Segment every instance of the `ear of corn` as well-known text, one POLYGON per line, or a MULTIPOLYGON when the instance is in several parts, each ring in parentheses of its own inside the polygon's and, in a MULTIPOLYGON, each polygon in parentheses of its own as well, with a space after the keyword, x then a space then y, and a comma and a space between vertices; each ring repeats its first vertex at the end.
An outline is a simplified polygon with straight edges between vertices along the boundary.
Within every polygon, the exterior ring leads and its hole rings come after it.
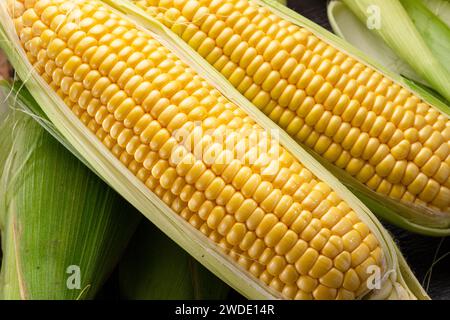
MULTIPOLYGON (((322 28, 273 1, 173 1, 144 0, 135 2, 137 6, 120 0, 107 0, 110 4, 132 16, 141 23, 151 25, 152 17, 156 18, 194 49, 250 101, 311 152, 328 168, 343 181, 380 216, 407 229, 430 235, 446 235, 450 233, 450 144, 450 125, 447 106, 424 91, 412 92, 406 81, 392 73, 379 71, 381 67, 322 28)), ((192 51, 185 47, 186 54, 193 55, 192 51)))
POLYGON ((1 143, 1 151, 8 156, 0 163, 4 170, 1 175, 0 202, 3 261, 0 276, 0 299, 89 299, 93 298, 115 266, 135 228, 140 217, 121 197, 103 183, 32 119, 20 106, 21 102, 10 99, 8 105, 10 109, 2 122, 1 130, 2 136, 11 138, 11 143, 1 143))
POLYGON ((147 222, 141 224, 121 262, 119 271, 120 291, 125 299, 168 300, 179 299, 183 300, 200 299, 214 300, 225 298, 230 288, 203 267, 151 224, 147 222))
POLYGON ((210 270, 248 298, 333 299, 378 298, 427 298, 414 276, 401 267, 401 259, 391 238, 366 207, 284 132, 279 132, 281 145, 273 138, 277 128, 208 66, 201 64, 182 46, 174 45, 174 38, 157 22, 142 20, 152 30, 145 30, 104 4, 96 1, 77 1, 43 0, 10 3, 10 9, 1 4, 1 38, 0 45, 6 52, 16 71, 50 120, 64 137, 87 161, 99 175, 173 240, 210 270), (224 132, 241 144, 224 145, 221 136, 224 132), (183 128, 185 136, 174 135, 174 131, 183 128), (255 137, 260 139, 256 145, 246 144, 255 137), (369 277, 372 271, 378 271, 378 277, 369 277))
MULTIPOLYGON (((402 3, 406 5, 409 11, 417 18, 418 6, 423 7, 416 1, 406 1, 402 2, 398 0, 393 1, 377 0, 343 0, 346 5, 363 21, 370 20, 371 8, 375 8, 377 16, 382 19, 377 27, 372 30, 379 36, 404 60, 421 76, 429 82, 431 86, 450 102, 450 73, 448 65, 445 65, 445 61, 438 60, 447 55, 439 53, 436 57, 432 50, 439 51, 439 42, 447 39, 438 40, 428 34, 424 39, 409 16, 402 3), (415 49, 411 50, 412 45, 415 49), (429 44, 432 45, 430 50, 429 44)), ((419 30, 426 33, 434 31, 438 34, 443 35, 448 35, 448 26, 438 23, 432 23, 435 25, 423 28, 419 26, 419 30)))

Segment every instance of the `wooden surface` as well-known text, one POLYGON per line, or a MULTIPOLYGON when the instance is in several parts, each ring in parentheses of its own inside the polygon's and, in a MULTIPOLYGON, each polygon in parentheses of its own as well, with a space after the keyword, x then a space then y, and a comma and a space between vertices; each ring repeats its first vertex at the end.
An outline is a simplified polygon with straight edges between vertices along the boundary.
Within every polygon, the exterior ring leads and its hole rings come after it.
MULTIPOLYGON (((393 226, 384 223, 386 227, 390 230, 400 247, 410 266, 413 270, 420 282, 422 282, 427 291, 433 299, 441 299, 450 300, 450 238, 432 238, 418 235, 407 232, 393 226), (431 270, 431 278, 427 279, 427 274, 431 270), (433 261, 441 260, 435 263, 432 269, 433 261)), ((331 31, 326 12, 327 0, 289 0, 288 6, 301 14, 326 28, 331 31)))

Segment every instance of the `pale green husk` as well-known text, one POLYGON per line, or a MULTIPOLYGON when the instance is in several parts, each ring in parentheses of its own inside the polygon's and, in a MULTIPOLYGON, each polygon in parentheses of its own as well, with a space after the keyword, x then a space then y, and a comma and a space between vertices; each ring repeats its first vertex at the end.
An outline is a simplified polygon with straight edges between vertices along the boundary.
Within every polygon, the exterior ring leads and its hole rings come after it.
MULTIPOLYGON (((20 78, 25 80, 25 84, 50 120, 70 144, 88 161, 95 171, 126 199, 167 235, 196 259, 216 275, 245 296, 254 299, 273 299, 280 298, 279 294, 256 280, 227 257, 218 246, 204 236, 171 210, 119 161, 109 151, 76 117, 64 103, 32 69, 20 46, 4 6, 0 6, 0 19, 1 23, 0 38, 7 41, 0 41, 0 45, 6 52, 20 78)), ((427 299, 428 297, 412 274, 401 274, 405 271, 400 268, 399 256, 392 238, 368 209, 334 177, 309 154, 290 138, 285 132, 281 131, 267 118, 244 98, 212 68, 199 60, 199 56, 194 54, 170 32, 157 22, 142 16, 136 15, 137 21, 150 30, 142 30, 151 34, 192 68, 215 86, 221 92, 244 110, 269 132, 279 134, 279 141, 285 147, 315 175, 333 188, 354 210, 362 221, 366 223, 378 239, 385 255, 384 271, 393 270, 383 282, 383 288, 388 284, 394 283, 403 289, 399 291, 400 298, 412 298, 427 299)), ((383 295, 384 291, 375 290, 367 296, 386 298, 391 295, 383 295)), ((115 3, 123 13, 127 3, 115 3)))
POLYGON ((147 221, 144 221, 141 225, 130 244, 119 268, 120 291, 122 296, 127 299, 152 300, 180 299, 185 300, 212 300, 225 299, 229 291, 229 287, 205 268, 147 221))
POLYGON ((141 216, 116 193, 97 177, 28 115, 21 106, 22 102, 10 96, 8 103, 9 110, 4 115, 0 128, 1 171, 0 188, 0 224, 3 258, 0 276, 0 299, 90 299, 94 297, 117 263, 141 216), (70 268, 79 268, 79 287, 75 278, 78 271, 70 268))
MULTIPOLYGON (((450 234, 450 215, 429 209, 423 206, 409 205, 394 201, 383 195, 378 194, 367 187, 342 170, 332 165, 315 154, 312 150, 307 150, 314 156, 330 171, 342 181, 379 216, 406 229, 420 233, 435 236, 444 236, 450 234)), ((345 52, 356 59, 365 63, 377 69, 387 77, 396 81, 412 91, 438 110, 448 115, 448 107, 431 93, 406 79, 385 69, 343 40, 293 11, 274 1, 267 1, 257 0, 258 5, 264 5, 281 17, 306 28, 314 32, 316 36, 345 52)), ((206 62, 203 58, 176 35, 166 28, 162 37, 169 39, 175 51, 180 51, 179 55, 189 57, 204 68, 208 74, 214 73, 214 78, 221 79, 215 84, 229 83, 226 79, 206 62)), ((139 23, 151 30, 158 28, 165 28, 142 10, 128 1, 120 0, 107 0, 103 2, 108 3, 134 18, 139 23)), ((233 91, 233 99, 238 97, 248 105, 248 101, 239 94, 232 86, 228 84, 227 93, 233 91)), ((261 114, 256 107, 250 107, 247 112, 256 116, 261 114)), ((266 120, 268 125, 271 120, 266 120)))
MULTIPOLYGON (((379 13, 379 26, 371 29, 371 31, 380 36, 393 51, 413 68, 418 75, 424 79, 449 102, 450 100, 450 74, 444 61, 439 60, 440 56, 435 55, 429 46, 431 42, 433 47, 439 48, 441 44, 436 44, 436 38, 428 36, 426 40, 419 30, 421 30, 427 33, 431 30, 435 30, 434 34, 442 34, 442 25, 446 28, 445 24, 435 23, 433 25, 417 28, 411 19, 399 0, 342 0, 356 15, 361 20, 365 22, 372 18, 373 12, 368 8, 376 8, 379 13)), ((417 14, 417 4, 408 7, 417 14)), ((413 3, 408 0, 403 3, 413 3)))
POLYGON ((446 0, 422 0, 422 3, 434 14, 439 17, 441 21, 445 23, 449 28, 450 26, 450 1, 446 0))
MULTIPOLYGON (((446 69, 447 73, 450 73, 450 27, 442 21, 420 1, 402 0, 400 1, 417 29, 434 56, 440 63, 440 65, 446 69)), ((450 11, 450 6, 446 8, 450 11)))
POLYGON ((8 149, 9 151, 13 142, 12 136, 4 133, 8 129, 8 125, 5 120, 7 116, 8 106, 8 102, 6 99, 6 94, 0 89, 0 148, 1 146, 0 153, 0 178, 4 168, 4 163, 8 156, 8 149))

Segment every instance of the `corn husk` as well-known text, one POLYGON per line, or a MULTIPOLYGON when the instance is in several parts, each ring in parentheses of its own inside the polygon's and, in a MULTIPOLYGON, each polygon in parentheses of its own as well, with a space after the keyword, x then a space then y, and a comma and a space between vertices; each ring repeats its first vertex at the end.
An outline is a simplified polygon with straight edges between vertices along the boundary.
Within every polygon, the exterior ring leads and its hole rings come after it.
POLYGON ((450 2, 446 0, 422 0, 422 3, 435 15, 443 22, 449 27, 450 27, 450 2))
MULTIPOLYGON (((246 297, 254 299, 276 299, 281 297, 279 293, 264 285, 235 263, 214 243, 208 240, 197 230, 170 209, 118 160, 109 151, 81 122, 33 69, 24 55, 4 5, 0 5, 0 14, 1 20, 0 38, 8 41, 0 41, 0 45, 5 51, 21 79, 26 79, 25 84, 47 116, 61 134, 86 160, 98 174, 161 230, 197 260, 224 281, 246 297)), ((198 57, 191 52, 160 24, 143 16, 135 16, 140 25, 135 27, 149 33, 179 57, 205 79, 214 85, 226 97, 246 111, 255 121, 269 132, 279 132, 279 142, 316 176, 334 189, 341 198, 349 204, 363 222, 368 226, 379 241, 385 256, 385 264, 380 281, 381 288, 370 291, 365 298, 387 298, 392 297, 408 299, 427 299, 428 297, 410 271, 402 267, 402 260, 391 237, 370 211, 346 188, 308 153, 297 144, 284 132, 279 131, 276 126, 244 98, 211 67, 199 62, 198 57)), ((126 4, 121 2, 117 4, 121 11, 126 4)))
MULTIPOLYGON (((436 59, 440 62, 441 66, 444 67, 447 72, 450 73, 450 27, 441 20, 431 11, 427 7, 422 1, 401 0, 401 3, 405 9, 412 21, 436 59)), ((446 22, 450 24, 450 21, 446 22)))
POLYGON ((152 300, 171 300, 176 299, 187 300, 198 299, 216 300, 225 298, 229 291, 229 287, 205 268, 146 220, 141 225, 134 237, 120 265, 119 270, 120 291, 122 296, 127 299, 152 300))
POLYGON ((7 116, 8 108, 8 104, 6 98, 6 94, 0 89, 0 144, 1 148, 0 155, 0 176, 1 176, 4 168, 4 164, 8 156, 8 149, 9 151, 13 142, 12 136, 8 134, 4 134, 9 126, 5 120, 7 116))
MULTIPOLYGON (((414 69, 417 74, 428 82, 432 88, 438 92, 450 103, 450 73, 443 61, 438 60, 440 56, 446 54, 444 53, 437 55, 432 51, 441 46, 437 42, 445 39, 427 38, 426 40, 419 30, 425 31, 426 34, 433 30, 433 34, 443 35, 442 29, 446 27, 444 23, 439 23, 439 19, 426 27, 427 31, 420 27, 416 27, 399 0, 342 0, 356 15, 360 20, 365 21, 372 18, 373 12, 368 8, 375 8, 379 14, 379 25, 371 30, 384 41, 394 52, 414 69), (432 42, 432 49, 428 46, 432 42)), ((421 4, 410 5, 411 10, 417 13, 417 6, 421 4)), ((412 0, 408 0, 403 3, 412 3, 412 0)), ((431 22, 427 19, 426 24, 431 22)))
POLYGON ((4 115, 0 129, 1 170, 0 191, 0 223, 3 258, 0 276, 0 299, 90 299, 94 297, 116 265, 137 225, 140 217, 130 205, 97 177, 49 134, 20 107, 21 102, 10 96, 8 103, 9 109, 4 115))
MULTIPOLYGON (((305 149, 343 182, 374 212, 379 216, 403 228, 419 233, 435 236, 444 236, 450 234, 450 215, 443 212, 412 204, 405 204, 376 193, 344 171, 325 161, 313 151, 305 147, 305 149)), ((444 102, 422 87, 386 69, 360 51, 352 47, 346 42, 305 18, 275 1, 256 0, 259 5, 265 6, 284 19, 313 31, 321 39, 339 48, 352 57, 375 68, 388 77, 408 88, 443 114, 449 115, 449 108, 444 102)), ((179 55, 189 57, 200 65, 209 73, 214 73, 214 77, 223 82, 228 82, 221 74, 211 67, 207 63, 201 56, 186 44, 174 33, 158 23, 147 13, 130 2, 125 0, 104 0, 108 3, 122 12, 132 17, 136 21, 150 30, 163 29, 161 37, 167 38, 176 45, 175 49, 179 55)), ((247 113, 260 115, 256 107, 250 105, 247 113)), ((245 102, 248 106, 248 101, 244 98, 240 98, 240 105, 245 102)), ((235 90, 231 85, 225 90, 235 90)), ((233 97, 240 95, 235 93, 233 97)))

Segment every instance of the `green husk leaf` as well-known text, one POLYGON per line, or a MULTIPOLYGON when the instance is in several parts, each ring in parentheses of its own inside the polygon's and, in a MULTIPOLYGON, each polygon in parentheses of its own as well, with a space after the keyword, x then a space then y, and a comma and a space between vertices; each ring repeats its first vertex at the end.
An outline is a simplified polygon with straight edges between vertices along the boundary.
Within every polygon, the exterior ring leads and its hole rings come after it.
MULTIPOLYGON (((450 100, 450 73, 443 64, 433 53, 409 16, 406 10, 398 0, 342 0, 356 15, 362 21, 369 21, 372 19, 379 19, 379 25, 372 28, 372 31, 384 40, 388 46, 392 48, 394 52, 412 67, 420 77, 424 78, 427 82, 449 102, 450 100)), ((436 25, 432 27, 441 30, 442 29, 436 25)), ((436 31, 437 34, 441 34, 441 31, 436 31)))
POLYGON ((153 225, 146 221, 142 223, 134 237, 120 265, 119 272, 120 290, 124 298, 141 300, 180 299, 184 300, 201 299, 216 300, 225 298, 229 290, 228 286, 202 266, 166 236, 157 230, 153 225))
POLYGON ((0 299, 90 299, 94 297, 117 263, 137 225, 140 217, 131 206, 97 177, 30 117, 22 110, 20 100, 8 99, 10 108, 1 126, 1 134, 12 139, 12 143, 7 143, 5 151, 9 155, 0 164, 4 168, 0 183, 0 210, 3 258, 0 276, 0 299))
POLYGON ((52 137, 66 148, 86 166, 95 172, 95 171, 92 167, 72 145, 68 143, 66 139, 61 134, 45 114, 27 89, 22 81, 18 80, 14 81, 12 84, 5 80, 0 80, 0 92, 4 99, 6 105, 9 99, 15 99, 16 103, 13 105, 10 104, 7 108, 15 110, 17 109, 31 117, 43 127, 52 137))
MULTIPOLYGON (((20 78, 26 79, 25 84, 51 121, 71 145, 75 147, 102 177, 160 229, 196 259, 216 275, 245 296, 254 299, 273 299, 280 298, 280 294, 255 279, 224 254, 220 248, 170 209, 135 176, 122 165, 110 152, 79 120, 57 95, 32 68, 19 44, 4 6, 0 4, 1 27, 0 32, 0 44, 7 54, 20 78)), ((238 105, 261 126, 272 134, 279 134, 278 139, 284 147, 316 176, 327 183, 340 197, 350 205, 362 221, 366 223, 380 243, 385 256, 385 269, 397 271, 389 273, 389 278, 382 278, 383 286, 387 283, 396 283, 404 288, 401 298, 422 298, 420 292, 411 291, 404 279, 411 278, 403 276, 399 267, 399 258, 392 238, 370 211, 346 188, 308 153, 303 149, 243 97, 210 66, 204 64, 199 56, 192 53, 192 49, 188 49, 187 45, 179 42, 175 36, 157 22, 142 15, 129 13, 136 19, 135 21, 145 27, 135 26, 144 32, 148 32, 209 82, 234 103, 238 105)), ((127 4, 123 2, 117 2, 117 8, 124 13, 127 4)), ((276 4, 285 9, 282 5, 276 4)))
POLYGON ((435 15, 440 18, 440 20, 444 23, 449 27, 450 27, 450 2, 447 0, 422 0, 422 3, 435 15))
POLYGON ((412 21, 431 51, 443 67, 450 73, 450 27, 448 26, 442 21, 420 1, 400 0, 401 3, 407 12, 412 21))
POLYGON ((6 122, 8 109, 6 96, 1 89, 0 92, 0 176, 2 175, 4 164, 8 156, 9 151, 14 140, 12 136, 8 134, 4 134, 10 130, 11 125, 7 120, 6 122))
MULTIPOLYGON (((385 68, 404 77, 396 80, 403 83, 429 103, 444 113, 449 114, 447 103, 444 98, 435 91, 430 88, 428 83, 417 75, 414 70, 399 57, 395 52, 383 42, 383 40, 370 31, 352 12, 341 0, 333 0, 328 5, 328 15, 330 23, 335 33, 356 47, 363 51, 385 68)), ((443 0, 433 0, 434 8, 443 16, 450 15, 450 6, 438 5, 440 3, 449 4, 443 0)))

